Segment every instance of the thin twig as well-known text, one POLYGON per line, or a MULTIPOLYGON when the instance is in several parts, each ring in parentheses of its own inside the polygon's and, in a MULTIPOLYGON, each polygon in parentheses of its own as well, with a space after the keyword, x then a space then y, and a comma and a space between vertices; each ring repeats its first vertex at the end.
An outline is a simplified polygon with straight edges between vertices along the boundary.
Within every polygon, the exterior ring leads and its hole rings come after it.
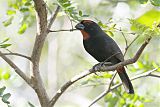
POLYGON ((67 31, 71 32, 76 30, 78 29, 63 29, 59 30, 49 30, 49 32, 58 32, 67 31))
POLYGON ((124 56, 125 56, 130 46, 138 39, 139 35, 137 35, 133 40, 125 49, 125 51, 124 56))
MULTIPOLYGON (((97 102, 106 95, 110 92, 114 90, 115 89, 117 89, 120 85, 121 87, 122 83, 118 83, 120 84, 117 84, 113 86, 109 89, 107 89, 97 97, 96 96, 95 101, 94 99, 88 107, 90 107, 97 102)), ((149 71, 138 75, 134 77, 131 79, 130 78, 131 81, 134 80, 144 77, 151 76, 156 77, 160 78, 160 76, 155 75, 153 76, 153 74, 150 74, 158 69, 159 68, 155 68, 155 69, 149 71)))
POLYGON ((22 57, 27 59, 31 61, 31 57, 18 53, 14 53, 13 52, 9 53, 3 53, 3 55, 14 55, 22 57))
POLYGON ((56 18, 58 13, 60 9, 60 6, 58 5, 55 11, 51 16, 50 21, 49 19, 48 29, 48 31, 51 27, 56 18))
POLYGON ((0 51, 0 57, 4 59, 15 71, 21 78, 23 78, 26 83, 28 83, 29 86, 33 87, 31 82, 30 78, 26 76, 20 68, 16 65, 8 58, 0 51))
POLYGON ((77 75, 71 79, 71 80, 67 82, 59 89, 51 100, 50 103, 50 107, 54 106, 54 105, 58 99, 66 90, 66 88, 67 90, 69 86, 70 86, 77 81, 85 77, 90 74, 92 73, 90 71, 86 71, 84 72, 80 73, 82 74, 77 75))
MULTIPOLYGON (((90 107, 98 101, 106 95, 101 95, 99 96, 92 101, 92 103, 87 107, 90 107)), ((113 81, 114 80, 117 73, 117 71, 113 76, 111 80, 107 89, 107 91, 108 93, 112 85, 113 81)))
POLYGON ((70 80, 66 83, 59 89, 51 100, 50 102, 50 106, 54 106, 54 105, 60 96, 74 83, 79 80, 83 78, 92 73, 94 73, 100 71, 106 71, 104 72, 108 71, 112 71, 116 70, 118 66, 125 66, 129 64, 135 63, 138 59, 142 53, 144 49, 147 45, 151 39, 151 37, 147 39, 141 46, 133 58, 126 60, 115 65, 102 67, 97 67, 100 69, 95 70, 95 69, 94 67, 89 70, 89 71, 81 73, 81 75, 78 75, 74 77, 75 78, 70 80))

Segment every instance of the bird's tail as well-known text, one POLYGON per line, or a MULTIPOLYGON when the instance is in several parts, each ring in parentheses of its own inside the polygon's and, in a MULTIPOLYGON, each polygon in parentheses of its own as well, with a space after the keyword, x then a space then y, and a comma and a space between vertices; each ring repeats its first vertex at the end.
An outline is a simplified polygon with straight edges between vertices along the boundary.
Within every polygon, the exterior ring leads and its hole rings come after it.
POLYGON ((134 94, 134 90, 131 82, 126 72, 124 67, 118 67, 117 71, 119 75, 123 85, 127 93, 132 94, 134 94))

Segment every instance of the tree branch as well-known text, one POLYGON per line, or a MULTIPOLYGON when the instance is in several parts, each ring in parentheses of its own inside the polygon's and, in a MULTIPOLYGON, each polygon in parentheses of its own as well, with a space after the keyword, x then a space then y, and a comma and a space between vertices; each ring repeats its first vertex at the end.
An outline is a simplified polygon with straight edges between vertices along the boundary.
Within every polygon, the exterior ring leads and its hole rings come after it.
MULTIPOLYGON (((90 70, 86 72, 82 72, 81 74, 76 76, 62 86, 56 93, 52 99, 51 98, 50 105, 51 107, 54 106, 59 97, 65 92, 67 88, 77 81, 83 78, 92 73, 94 73, 100 71, 112 71, 117 70, 115 69, 119 66, 125 66, 129 64, 135 63, 138 59, 142 53, 144 49, 147 45, 151 39, 151 37, 147 39, 141 46, 133 58, 126 60, 115 65, 111 66, 104 66, 104 67, 97 65, 97 67, 94 67, 90 69, 90 70)), ((112 90, 112 87, 111 88, 112 90)))
POLYGON ((39 99, 41 106, 42 107, 48 107, 49 99, 47 93, 43 84, 42 79, 39 72, 40 72, 39 69, 39 63, 42 50, 44 43, 45 40, 48 33, 47 24, 47 11, 45 2, 42 0, 33 0, 35 5, 36 14, 37 22, 37 31, 36 38, 33 49, 31 57, 32 65, 33 63, 32 68, 32 74, 33 72, 32 80, 34 84, 33 90, 34 89, 39 99))
POLYGON ((60 6, 58 5, 54 13, 52 13, 48 26, 48 31, 50 29, 52 25, 55 20, 60 9, 60 6))
POLYGON ((62 29, 60 30, 49 30, 49 32, 56 32, 69 31, 71 32, 76 30, 78 29, 62 29))
MULTIPOLYGON (((122 85, 122 83, 118 83, 120 84, 117 84, 113 86, 112 87, 107 89, 96 98, 94 99, 88 107, 90 107, 97 102, 106 95, 110 92, 114 90, 115 89, 116 89, 122 85)), ((155 69, 149 71, 138 75, 130 79, 132 81, 140 78, 149 76, 156 77, 160 78, 160 76, 156 75, 153 76, 153 74, 150 74, 158 69, 159 68, 155 68, 155 69)))
POLYGON ((0 50, 0 57, 4 59, 15 71, 20 77, 24 79, 24 80, 29 86, 33 87, 29 77, 26 76, 20 68, 13 63, 10 59, 5 56, 5 54, 3 54, 0 50))
MULTIPOLYGON (((113 76, 111 80, 107 89, 106 93, 110 91, 108 90, 110 90, 114 79, 117 73, 117 71, 113 76)), ((88 107, 90 107, 95 103, 105 96, 106 95, 102 95, 100 96, 99 96, 94 100, 93 101, 88 107)))
POLYGON ((67 82, 59 89, 51 100, 50 103, 50 107, 54 106, 54 105, 58 99, 66 90, 67 89, 74 83, 79 80, 85 77, 90 74, 92 73, 90 71, 86 71, 84 72, 80 73, 82 74, 77 75, 67 82))
POLYGON ((9 53, 3 53, 3 55, 14 55, 22 57, 27 59, 31 61, 31 57, 18 53, 14 53, 13 52, 9 53))

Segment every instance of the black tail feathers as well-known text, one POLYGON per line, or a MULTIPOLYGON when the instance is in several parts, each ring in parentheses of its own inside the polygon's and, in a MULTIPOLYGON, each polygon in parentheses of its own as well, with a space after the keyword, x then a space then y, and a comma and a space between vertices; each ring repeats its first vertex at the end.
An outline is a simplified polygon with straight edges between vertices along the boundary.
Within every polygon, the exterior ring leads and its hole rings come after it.
POLYGON ((131 82, 126 72, 124 67, 121 67, 117 69, 117 71, 121 80, 124 87, 127 93, 132 94, 134 94, 134 90, 131 82))

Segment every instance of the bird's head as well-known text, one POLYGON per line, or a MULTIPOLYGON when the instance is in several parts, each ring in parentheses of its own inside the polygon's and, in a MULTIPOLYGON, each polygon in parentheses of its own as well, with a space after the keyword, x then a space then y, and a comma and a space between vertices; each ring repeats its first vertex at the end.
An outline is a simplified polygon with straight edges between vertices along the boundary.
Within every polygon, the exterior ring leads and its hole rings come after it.
POLYGON ((102 30, 99 26, 98 24, 93 21, 89 20, 83 20, 74 27, 79 30, 80 30, 83 36, 84 41, 85 40, 90 38, 91 37, 97 36, 96 35, 97 33, 102 32, 102 30))

